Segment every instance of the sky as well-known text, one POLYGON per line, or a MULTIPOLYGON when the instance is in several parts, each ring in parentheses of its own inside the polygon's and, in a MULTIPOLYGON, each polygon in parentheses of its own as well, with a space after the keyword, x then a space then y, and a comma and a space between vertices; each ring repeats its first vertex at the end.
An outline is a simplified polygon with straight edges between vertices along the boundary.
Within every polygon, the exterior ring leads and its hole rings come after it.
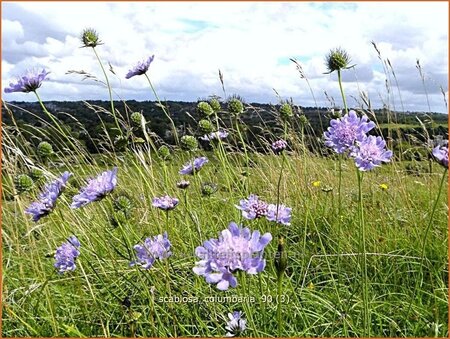
MULTIPOLYGON (((336 73, 326 74, 325 57, 332 48, 344 48, 350 56, 354 68, 343 71, 343 87, 350 107, 360 107, 361 92, 368 97, 374 109, 387 106, 398 111, 447 111, 442 89, 448 96, 448 2, 442 2, 181 2, 2 2, 2 90, 29 69, 45 69, 51 72, 38 91, 42 99, 66 101, 108 99, 108 91, 101 82, 94 81, 68 71, 84 71, 104 80, 100 66, 91 48, 81 48, 80 35, 84 28, 95 28, 103 44, 95 48, 106 68, 116 99, 155 100, 154 96, 144 75, 125 80, 125 74, 140 61, 155 55, 148 74, 160 98, 167 100, 194 101, 216 95, 223 99, 236 93, 247 102, 274 103, 291 98, 296 105, 329 107, 342 105, 336 73), (308 81, 302 78, 290 58, 294 58, 299 62, 308 81), (219 69, 223 75, 225 94, 219 78, 219 69), (373 40, 381 54, 381 60, 373 45, 373 40), (416 68, 418 59, 420 63, 421 72, 416 68), (108 63, 112 66, 115 75, 110 72, 108 63), (385 67, 388 59, 392 68, 385 67)), ((16 93, 6 94, 2 92, 3 100, 36 101, 33 93, 16 93)))

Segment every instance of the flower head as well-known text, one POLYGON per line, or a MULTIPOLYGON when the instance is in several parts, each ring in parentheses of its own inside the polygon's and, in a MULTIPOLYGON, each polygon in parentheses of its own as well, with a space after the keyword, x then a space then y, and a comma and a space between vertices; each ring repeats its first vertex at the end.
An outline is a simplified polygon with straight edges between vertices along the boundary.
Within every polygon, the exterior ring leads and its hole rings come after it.
POLYGON ((78 249, 80 247, 80 243, 75 236, 69 237, 67 242, 63 243, 60 247, 57 248, 54 258, 55 258, 56 262, 53 266, 59 271, 57 272, 61 274, 67 271, 74 271, 76 267, 75 260, 79 255, 80 253, 78 249))
POLYGON ((366 133, 375 127, 375 123, 368 120, 367 116, 358 117, 355 111, 351 110, 348 114, 338 119, 334 119, 330 121, 330 126, 327 132, 324 132, 325 141, 325 145, 333 148, 334 151, 341 154, 349 150, 351 151, 356 142, 362 141, 366 137, 366 133))
POLYGON ((157 259, 162 260, 168 258, 172 254, 170 250, 171 244, 168 238, 167 231, 162 235, 158 235, 151 238, 146 238, 143 244, 138 244, 134 246, 136 253, 137 260, 130 263, 130 266, 139 265, 145 269, 149 269, 157 259))
POLYGON ((137 75, 141 75, 145 74, 148 70, 150 65, 154 59, 154 55, 152 55, 146 60, 138 62, 136 66, 130 70, 128 72, 125 77, 127 79, 137 75))
POLYGON ((86 28, 88 29, 84 29, 81 35, 81 40, 85 48, 86 47, 91 47, 93 48, 100 44, 101 44, 98 33, 93 29, 91 28, 86 28))
POLYGON ((228 313, 228 316, 230 320, 227 322, 227 326, 225 327, 228 332, 226 333, 226 337, 231 337, 240 336, 240 335, 246 328, 246 320, 242 318, 242 312, 240 311, 236 311, 232 313, 228 313))
POLYGON ((197 139, 193 136, 189 135, 184 135, 180 140, 181 147, 183 150, 190 151, 195 151, 198 147, 198 143, 197 139))
POLYGON ((221 131, 212 132, 212 133, 200 137, 201 140, 206 141, 210 141, 215 140, 224 139, 230 134, 226 131, 221 130, 221 131))
POLYGON ((268 209, 268 204, 260 199, 257 195, 252 194, 246 199, 240 200, 240 204, 234 206, 241 210, 243 217, 250 220, 259 218, 267 215, 268 209))
POLYGON ((8 87, 4 89, 4 93, 21 92, 27 93, 36 91, 40 87, 42 83, 50 72, 46 72, 44 68, 40 73, 36 70, 28 70, 26 74, 21 77, 17 79, 17 83, 10 83, 9 88, 8 87))
POLYGON ((287 143, 285 140, 281 139, 272 143, 271 147, 274 153, 277 154, 281 153, 283 151, 287 148, 287 143))
POLYGON ((104 197, 114 189, 117 183, 117 167, 112 169, 114 170, 106 171, 101 174, 96 178, 89 180, 86 186, 81 189, 79 194, 78 194, 73 197, 73 201, 70 208, 79 208, 84 206, 89 203, 103 199, 104 197))
POLYGON ((178 182, 176 183, 178 184, 176 184, 178 188, 182 189, 186 189, 188 186, 189 188, 190 182, 186 180, 182 180, 178 182))
POLYGON ((383 183, 379 185, 379 188, 384 191, 388 190, 388 185, 384 183, 383 183))
POLYGON ((205 157, 198 157, 200 158, 195 158, 193 161, 187 162, 179 172, 179 174, 193 174, 201 169, 208 161, 209 160, 205 157))
POLYGON ((432 153, 437 162, 446 168, 448 168, 448 145, 443 145, 445 146, 438 146, 433 149, 432 153))
POLYGON ((212 115, 214 112, 214 111, 210 104, 207 102, 202 101, 197 104, 197 111, 202 115, 207 117, 208 116, 212 115))
POLYGON ((393 154, 392 151, 385 149, 386 143, 382 138, 378 136, 368 136, 355 147, 350 155, 355 159, 355 163, 357 167, 360 171, 367 171, 379 166, 384 162, 389 162, 393 154))
POLYGON ((347 52, 344 50, 340 48, 335 48, 337 49, 332 49, 326 57, 325 60, 326 65, 328 69, 328 73, 330 73, 334 71, 338 71, 338 70, 350 68, 349 64, 351 60, 347 52))
POLYGON ((320 187, 321 183, 321 181, 314 181, 313 183, 312 181, 312 186, 315 187, 320 187))
POLYGON ((292 209, 282 204, 281 205, 271 204, 267 206, 267 212, 266 216, 267 220, 272 221, 283 224, 284 225, 290 225, 291 215, 291 213, 292 209))
POLYGON ((50 184, 46 185, 43 192, 39 195, 39 201, 32 203, 25 211, 25 213, 32 215, 32 221, 36 222, 43 217, 49 214, 55 208, 56 202, 58 198, 62 193, 69 178, 72 174, 66 171, 56 180, 50 184))
POLYGON ((171 210, 175 208, 178 205, 179 201, 177 198, 173 198, 167 195, 164 195, 166 196, 153 198, 152 206, 153 204, 153 206, 163 210, 171 210))
POLYGON ((261 236, 259 231, 253 231, 253 233, 247 228, 243 228, 232 221, 228 228, 222 231, 218 238, 205 241, 202 246, 196 248, 195 253, 201 260, 197 262, 193 270, 197 275, 204 276, 207 283, 217 284, 218 290, 227 290, 229 286, 234 287, 237 285, 237 279, 233 274, 238 270, 243 271, 249 274, 256 274, 264 270, 266 262, 263 258, 263 252, 265 247, 272 240, 272 236, 269 232, 261 236))

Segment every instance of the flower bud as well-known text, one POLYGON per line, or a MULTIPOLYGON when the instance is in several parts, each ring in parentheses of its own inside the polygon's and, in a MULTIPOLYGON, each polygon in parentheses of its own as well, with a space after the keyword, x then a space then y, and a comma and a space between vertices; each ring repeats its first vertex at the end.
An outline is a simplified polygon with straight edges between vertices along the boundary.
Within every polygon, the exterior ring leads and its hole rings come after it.
POLYGON ((158 150, 158 155, 164 160, 166 160, 170 158, 170 150, 168 146, 164 145, 162 145, 158 150))
POLYGON ((301 115, 299 115, 299 121, 302 126, 306 126, 308 124, 308 120, 306 116, 303 114, 301 115))
POLYGON ((53 149, 51 144, 45 141, 43 141, 38 145, 37 149, 38 155, 42 158, 49 158, 53 153, 53 149))
POLYGON ((181 147, 183 150, 190 151, 195 151, 198 147, 198 142, 196 138, 192 136, 188 135, 186 135, 181 138, 181 147))
POLYGON ((221 109, 221 105, 219 101, 216 99, 214 98, 210 100, 209 103, 212 109, 216 112, 220 111, 221 109))
POLYGON ((186 189, 190 184, 190 182, 186 180, 181 180, 180 182, 176 182, 178 183, 176 184, 178 188, 182 189, 186 189))
POLYGON ((15 177, 15 185, 18 192, 21 193, 29 191, 33 188, 34 184, 32 178, 25 174, 21 174, 15 177))
POLYGON ((244 112, 244 107, 242 103, 239 99, 235 98, 233 98, 229 100, 228 105, 228 110, 231 114, 238 115, 244 112))
POLYGON ((293 112, 291 104, 285 103, 283 104, 282 104, 279 110, 280 116, 283 120, 287 120, 293 116, 293 112))
POLYGON ((98 34, 95 30, 91 28, 88 28, 84 30, 81 36, 81 40, 85 48, 86 47, 93 47, 93 48, 100 44, 101 44, 98 34))
POLYGON ((328 69, 329 73, 343 69, 348 68, 350 62, 350 58, 346 51, 340 48, 336 48, 336 49, 331 50, 325 59, 326 65, 328 69))
POLYGON ((281 237, 278 240, 278 248, 276 253, 275 262, 275 266, 277 271, 277 275, 279 279, 280 278, 284 272, 287 266, 287 254, 285 250, 285 244, 284 239, 285 238, 281 237))
POLYGON ((143 118, 143 115, 139 112, 133 112, 130 117, 132 121, 135 125, 140 126, 143 118))
POLYGON ((37 168, 32 168, 34 169, 31 169, 29 174, 33 181, 39 181, 44 178, 44 176, 43 171, 37 168))
POLYGON ((208 134, 212 132, 213 132, 214 128, 213 123, 212 125, 211 121, 204 119, 203 119, 199 121, 198 125, 203 135, 204 134, 208 134))
POLYGON ((203 183, 201 189, 202 195, 205 196, 209 196, 216 192, 218 188, 218 185, 214 183, 203 183))
POLYGON ((197 106, 197 111, 202 115, 206 117, 207 117, 213 114, 214 112, 213 108, 211 107, 209 103, 202 101, 203 102, 199 102, 197 106))
POLYGON ((129 198, 123 195, 121 195, 116 198, 114 202, 114 207, 116 211, 121 211, 125 213, 126 214, 131 209, 132 205, 132 203, 129 198))

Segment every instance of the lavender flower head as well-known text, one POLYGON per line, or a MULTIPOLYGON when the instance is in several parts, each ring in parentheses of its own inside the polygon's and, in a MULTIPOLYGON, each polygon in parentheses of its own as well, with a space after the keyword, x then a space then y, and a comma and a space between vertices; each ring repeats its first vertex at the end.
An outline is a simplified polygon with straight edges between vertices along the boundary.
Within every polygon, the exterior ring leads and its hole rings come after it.
POLYGON ((274 221, 281 224, 289 226, 290 225, 291 217, 291 213, 292 209, 282 204, 281 205, 271 204, 270 204, 267 209, 267 213, 266 218, 270 221, 274 221))
POLYGON ((272 143, 271 147, 274 153, 277 154, 281 153, 283 151, 287 148, 287 143, 285 140, 281 139, 272 143))
POLYGON ((232 221, 227 229, 223 230, 217 239, 211 239, 203 243, 203 245, 196 248, 195 253, 201 260, 197 262, 193 270, 196 274, 204 277, 207 283, 217 284, 218 290, 226 290, 230 287, 237 287, 237 279, 233 274, 238 270, 246 272, 248 274, 256 274, 264 270, 266 263, 265 259, 262 258, 264 249, 268 243, 272 240, 272 236, 269 232, 261 236, 259 231, 250 232, 249 228, 243 228, 232 221))
POLYGON ((8 87, 4 89, 4 93, 21 92, 27 93, 36 91, 39 88, 46 77, 50 72, 46 72, 44 68, 40 73, 36 70, 28 70, 26 74, 21 77, 17 79, 17 83, 10 83, 9 88, 8 87))
POLYGON ((355 160, 356 167, 361 171, 368 171, 382 164, 382 162, 389 162, 393 154, 392 151, 385 149, 386 144, 384 140, 379 136, 368 136, 356 146, 350 154, 355 160))
POLYGON ((324 132, 325 141, 325 145, 332 148, 336 152, 340 154, 344 153, 348 150, 352 151, 352 147, 358 142, 362 141, 366 137, 366 133, 375 127, 375 123, 368 120, 367 116, 358 117, 355 111, 351 110, 348 114, 338 119, 334 119, 330 121, 330 126, 327 132, 324 132))
POLYGON ((443 145, 445 146, 438 146, 433 149, 432 153, 437 162, 446 168, 448 168, 448 145, 443 145))
POLYGON ((240 311, 236 311, 232 313, 228 313, 228 318, 229 316, 230 321, 227 322, 227 326, 225 327, 228 332, 226 333, 226 337, 231 337, 240 336, 240 335, 246 328, 246 320, 242 318, 242 312, 240 311))
POLYGON ((129 70, 125 77, 127 79, 137 75, 141 75, 145 74, 148 70, 150 65, 154 59, 154 55, 153 55, 150 57, 145 61, 140 61, 133 69, 129 70))
POLYGON ((168 258, 172 254, 170 250, 171 244, 168 238, 167 231, 162 235, 158 235, 151 238, 146 238, 143 244, 138 244, 134 246, 136 253, 137 260, 130 263, 130 266, 139 265, 145 269, 151 268, 157 259, 162 260, 168 258))
POLYGON ((69 237, 67 242, 63 243, 60 247, 57 248, 54 258, 55 258, 56 262, 53 266, 59 271, 57 272, 61 274, 67 271, 74 271, 76 267, 75 260, 80 254, 79 250, 80 244, 78 240, 75 236, 69 237))
POLYGON ((57 199, 62 193, 69 178, 72 174, 66 171, 61 176, 53 182, 45 186, 44 190, 39 197, 39 201, 32 203, 25 211, 25 213, 32 215, 32 221, 36 222, 43 217, 51 213, 55 207, 57 199))
POLYGON ((230 134, 226 131, 221 130, 219 131, 213 132, 209 134, 203 135, 205 136, 200 137, 201 140, 206 141, 210 141, 214 140, 225 139, 230 134))
POLYGON ((190 182, 186 180, 182 180, 176 183, 177 187, 181 189, 185 189, 189 187, 190 183, 190 182))
POLYGON ((195 158, 193 161, 187 162, 179 172, 179 174, 193 174, 201 169, 205 163, 206 164, 208 161, 209 160, 205 157, 198 157, 200 158, 195 158))
POLYGON ((243 217, 250 220, 259 218, 267 215, 268 209, 268 204, 260 199, 257 195, 251 194, 248 199, 244 199, 240 200, 240 204, 234 206, 241 210, 243 217))
POLYGON ((117 183, 117 166, 112 170, 103 172, 96 178, 89 180, 86 186, 81 189, 79 194, 78 194, 73 197, 73 201, 70 208, 79 208, 84 206, 92 202, 97 201, 102 199, 109 193, 114 189, 117 183))
POLYGON ((173 198, 167 195, 164 195, 166 196, 153 198, 153 200, 152 205, 163 210, 171 210, 175 208, 178 205, 179 201, 177 198, 173 198))

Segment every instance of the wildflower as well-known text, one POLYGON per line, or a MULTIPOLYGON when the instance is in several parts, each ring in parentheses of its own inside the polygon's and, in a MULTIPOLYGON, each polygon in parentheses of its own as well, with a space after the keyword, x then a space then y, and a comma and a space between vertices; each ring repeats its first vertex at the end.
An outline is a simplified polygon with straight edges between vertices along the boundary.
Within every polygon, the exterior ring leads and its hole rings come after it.
POLYGON ((331 73, 334 71, 338 71, 342 69, 347 69, 352 67, 354 66, 349 66, 350 61, 351 61, 349 56, 347 52, 344 50, 340 48, 336 48, 336 49, 331 50, 327 56, 326 55, 325 62, 329 72, 326 73, 331 73))
POLYGON ((28 93, 31 92, 35 92, 39 88, 46 77, 50 72, 47 72, 44 68, 40 73, 36 70, 28 70, 26 74, 21 77, 17 79, 17 83, 10 83, 9 88, 5 88, 4 91, 5 93, 20 92, 28 93))
POLYGON ((259 218, 267 215, 268 209, 268 204, 260 199, 257 195, 251 194, 248 199, 244 199, 240 200, 240 204, 234 206, 241 210, 242 214, 245 218, 250 220, 259 218))
POLYGON ((173 198, 167 195, 164 195, 166 196, 153 198, 152 206, 153 204, 153 206, 163 210, 171 210, 175 208, 178 205, 179 201, 177 198, 173 198))
POLYGON ((242 318, 242 312, 240 311, 236 311, 232 313, 228 313, 228 318, 229 316, 230 321, 227 322, 227 326, 225 327, 228 332, 226 333, 226 337, 231 337, 240 336, 240 335, 246 328, 246 320, 242 318))
POLYGON ((130 266, 139 265, 145 269, 149 269, 154 263, 157 259, 162 260, 168 258, 172 253, 170 250, 171 244, 168 238, 167 232, 164 232, 164 234, 155 236, 153 238, 146 238, 143 244, 138 244, 133 247, 135 249, 136 253, 137 260, 130 263, 130 266))
POLYGON ((327 132, 324 132, 325 141, 325 145, 333 148, 334 151, 340 154, 352 149, 356 142, 361 142, 366 137, 366 133, 375 127, 375 123, 368 120, 367 116, 358 117, 355 111, 352 110, 342 118, 331 120, 330 125, 327 132))
POLYGON ((176 184, 178 188, 182 189, 186 189, 190 184, 190 182, 186 180, 181 180, 180 182, 176 182, 178 183, 176 184))
POLYGON ((354 149, 350 155, 355 159, 355 163, 357 167, 360 171, 367 171, 372 169, 375 167, 380 166, 382 162, 389 162, 389 161, 393 154, 392 151, 385 149, 386 143, 382 138, 378 136, 368 136, 367 138, 357 144, 359 145, 354 149))
POLYGON ((438 146, 433 149, 432 153, 437 162, 446 168, 448 168, 448 146, 446 145, 444 146, 438 146))
POLYGON ((193 161, 186 163, 183 167, 179 172, 179 174, 193 174, 201 169, 208 161, 209 160, 205 157, 198 157, 200 158, 195 158, 193 161))
POLYGON ((244 107, 242 103, 239 99, 235 98, 233 98, 229 100, 228 105, 228 111, 233 114, 236 115, 243 113, 244 109, 244 107))
POLYGON ((81 40, 85 48, 86 47, 91 47, 93 48, 100 44, 101 44, 98 33, 93 29, 91 28, 87 28, 82 32, 81 36, 81 40))
POLYGON ((277 154, 281 153, 283 151, 287 148, 287 143, 285 140, 281 139, 272 143, 271 147, 274 153, 277 154))
POLYGON ((150 65, 153 61, 154 59, 154 54, 147 59, 148 60, 138 62, 136 66, 130 70, 128 72, 125 77, 126 79, 130 79, 132 77, 137 75, 141 75, 145 74, 148 70, 150 65))
POLYGON ((80 244, 79 240, 74 236, 69 237, 67 242, 63 243, 60 247, 57 248, 54 258, 55 258, 56 262, 53 266, 59 271, 57 272, 61 274, 67 271, 74 271, 76 268, 75 260, 80 254, 79 250, 80 244))
POLYGON ((197 262, 193 270, 197 275, 204 276, 207 283, 217 284, 218 290, 226 290, 230 287, 237 287, 237 279, 233 274, 238 270, 246 272, 248 274, 256 274, 264 270, 266 262, 262 257, 265 246, 272 240, 272 236, 269 232, 261 236, 259 231, 250 232, 249 228, 243 228, 232 221, 227 229, 223 230, 217 239, 211 239, 203 243, 203 245, 196 248, 195 253, 201 260, 197 262))
POLYGON ((385 191, 388 189, 388 185, 384 183, 383 183, 379 185, 379 188, 385 191))
POLYGON ((56 180, 50 184, 45 186, 44 190, 39 197, 39 201, 32 203, 25 211, 25 213, 32 215, 32 220, 35 222, 52 212, 55 207, 57 199, 62 193, 69 178, 72 174, 66 171, 56 180))
POLYGON ((320 187, 321 183, 321 181, 314 181, 313 183, 312 181, 312 186, 315 187, 320 187))
POLYGON ((292 209, 282 204, 281 205, 271 204, 267 206, 267 212, 266 216, 267 220, 272 221, 283 224, 284 225, 290 225, 291 215, 291 213, 292 209))
POLYGON ((214 111, 210 104, 206 102, 202 101, 197 104, 197 111, 202 115, 207 117, 208 116, 212 115, 214 112, 214 111))
POLYGON ((89 180, 86 186, 81 189, 79 194, 78 194, 73 197, 73 201, 70 208, 79 208, 84 206, 89 203, 103 199, 104 197, 114 189, 117 183, 117 166, 113 170, 102 172, 97 178, 89 180))
POLYGON ((181 138, 181 147, 183 150, 190 151, 195 151, 198 147, 198 143, 197 139, 194 136, 186 135, 181 138))
POLYGON ((208 134, 201 137, 200 138, 201 140, 206 141, 210 141, 215 140, 224 139, 230 134, 226 131, 215 131, 217 132, 213 132, 208 135, 208 134))

